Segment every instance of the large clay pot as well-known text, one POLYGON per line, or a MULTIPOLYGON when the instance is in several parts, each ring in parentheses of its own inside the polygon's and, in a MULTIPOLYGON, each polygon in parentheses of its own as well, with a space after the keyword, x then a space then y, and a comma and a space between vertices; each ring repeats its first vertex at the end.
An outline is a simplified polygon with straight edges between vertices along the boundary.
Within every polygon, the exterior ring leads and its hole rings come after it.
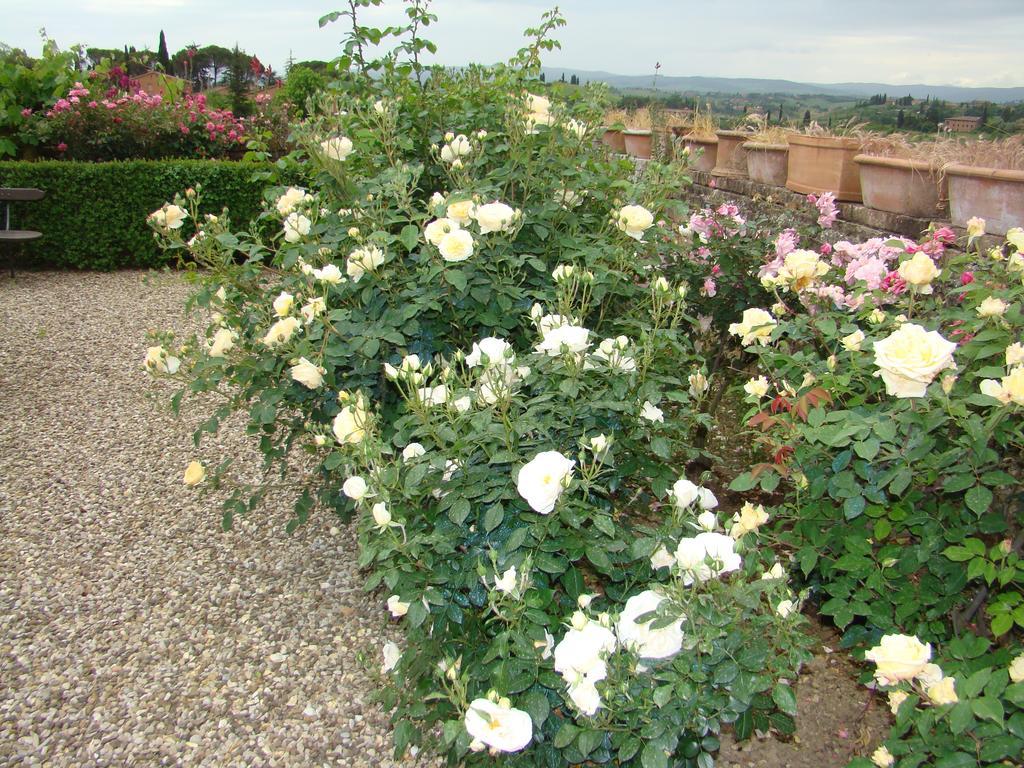
POLYGON ((859 170, 853 159, 858 153, 859 141, 851 138, 838 137, 807 136, 795 133, 789 135, 788 172, 786 187, 793 191, 804 194, 831 192, 841 201, 862 202, 859 170))
POLYGON ((750 178, 755 181, 765 184, 780 187, 785 187, 788 173, 788 154, 789 148, 787 144, 772 144, 753 142, 747 142, 742 145, 746 153, 747 172, 750 178))
POLYGON ((625 130, 622 133, 624 139, 625 151, 627 155, 637 158, 648 159, 651 157, 652 142, 652 132, 649 130, 625 130))
POLYGON ((865 155, 858 155, 854 158, 860 169, 860 179, 864 204, 871 208, 921 218, 935 218, 944 206, 942 201, 948 196, 946 181, 937 168, 927 162, 906 159, 865 155))
POLYGON ((687 136, 683 140, 684 146, 689 148, 692 157, 691 166, 694 170, 706 172, 710 172, 716 165, 718 146, 718 138, 687 136))
POLYGON ((750 136, 748 132, 720 130, 715 133, 718 139, 718 148, 715 166, 711 172, 713 176, 722 177, 743 177, 747 175, 743 145, 750 136))
POLYGON ((971 217, 979 217, 985 220, 987 234, 1004 235, 1011 228, 1024 225, 1024 171, 993 169, 953 164, 944 168, 948 181, 952 224, 964 228, 971 217))
POLYGON ((625 142, 623 132, 619 130, 606 129, 602 137, 602 143, 609 147, 612 151, 621 154, 625 154, 625 142))

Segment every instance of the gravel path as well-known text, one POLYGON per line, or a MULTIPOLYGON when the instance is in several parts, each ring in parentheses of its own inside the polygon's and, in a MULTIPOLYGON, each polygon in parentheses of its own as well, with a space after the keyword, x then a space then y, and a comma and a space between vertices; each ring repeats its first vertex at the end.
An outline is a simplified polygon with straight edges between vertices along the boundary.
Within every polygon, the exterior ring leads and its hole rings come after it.
POLYGON ((0 764, 24 766, 142 766, 165 765, 258 766, 411 766, 392 760, 388 719, 370 700, 387 622, 379 599, 362 594, 351 535, 322 515, 290 537, 283 534, 286 514, 272 503, 227 535, 220 531, 216 500, 186 490, 180 478, 188 460, 235 455, 242 466, 258 467, 258 457, 240 430, 223 430, 217 442, 192 451, 191 433, 201 414, 193 409, 178 420, 150 396, 155 388, 142 369, 146 330, 188 327, 181 308, 188 289, 175 275, 24 273, 0 281, 0 764))

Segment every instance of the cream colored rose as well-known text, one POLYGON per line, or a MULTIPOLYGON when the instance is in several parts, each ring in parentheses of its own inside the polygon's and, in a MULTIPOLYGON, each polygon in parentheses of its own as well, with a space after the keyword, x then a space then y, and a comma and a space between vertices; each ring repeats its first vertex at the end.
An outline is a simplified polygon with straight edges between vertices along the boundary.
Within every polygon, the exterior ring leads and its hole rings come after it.
POLYGON ((683 637, 682 625, 683 617, 678 618, 670 624, 656 629, 652 629, 653 619, 643 622, 636 621, 640 616, 656 611, 666 598, 652 590, 646 590, 628 599, 623 607, 616 625, 616 634, 621 645, 634 651, 639 657, 647 659, 665 659, 675 655, 682 649, 683 637))
POLYGON ((663 410, 655 406, 649 401, 645 401, 642 406, 640 414, 642 418, 652 422, 664 422, 663 410))
POLYGON ((424 235, 429 242, 437 248, 446 235, 461 228, 459 222, 450 218, 438 218, 427 225, 424 230, 424 235))
POLYGON ((464 725, 469 735, 487 747, 497 752, 510 753, 519 752, 531 742, 533 730, 532 719, 528 713, 514 708, 505 700, 502 705, 483 698, 478 698, 471 702, 465 716, 464 725))
POLYGON ((654 224, 654 217, 652 213, 641 205, 627 205, 620 209, 615 216, 616 226, 627 235, 639 241, 643 239, 644 232, 654 224))
POLYGON ((497 201, 479 206, 474 209, 473 216, 479 225, 481 234, 503 231, 507 231, 512 228, 518 216, 514 209, 503 203, 497 201))
POLYGON ((895 690, 888 693, 888 701, 889 707, 893 715, 898 715, 899 709, 903 702, 909 697, 906 692, 899 690, 895 690))
POLYGON ((332 285, 336 285, 342 282, 343 278, 343 274, 338 266, 334 264, 327 264, 319 269, 315 269, 312 274, 316 280, 332 285))
POLYGON ((763 398, 767 393, 769 389, 769 383, 766 377, 762 375, 756 378, 752 378, 742 387, 747 394, 758 399, 763 398))
POLYGON ((535 347, 538 352, 543 352, 552 357, 560 355, 564 352, 575 353, 584 351, 590 346, 589 337, 589 330, 580 326, 570 325, 560 325, 545 333, 541 342, 535 347))
POLYGON ((860 351, 862 344, 866 338, 864 333, 860 329, 842 338, 841 343, 846 351, 860 351))
POLYGON ((426 452, 422 444, 415 442, 411 442, 403 448, 402 455, 403 459, 407 461, 423 456, 426 452))
POLYGON ((888 337, 874 343, 875 361, 886 387, 887 394, 900 398, 923 397, 928 386, 937 374, 946 369, 954 368, 953 353, 957 345, 948 341, 935 331, 927 331, 921 326, 906 322, 888 337))
POLYGON ((990 296, 983 300, 977 309, 977 314, 983 318, 1002 316, 1006 311, 1008 307, 1007 303, 999 298, 990 296))
POLYGON ((886 313, 876 307, 868 316, 868 321, 875 326, 885 322, 887 317, 886 313))
POLYGON ((517 481, 517 489, 520 495, 534 511, 543 514, 549 514, 553 509, 558 498, 571 481, 575 462, 567 458, 557 451, 546 451, 537 454, 534 458, 520 469, 517 481))
POLYGON ((895 760, 894 756, 889 751, 886 746, 883 745, 876 749, 871 758, 872 763, 880 768, 889 768, 894 764, 895 760))
POLYGON ((1009 675, 1012 682, 1017 683, 1024 682, 1024 652, 1013 659, 1008 668, 1009 675))
POLYGON ((776 614, 783 618, 787 618, 794 612, 796 605, 792 599, 786 599, 779 602, 775 607, 776 614))
POLYGON ((311 229, 311 220, 304 215, 297 213, 291 213, 285 218, 283 226, 284 238, 288 243, 298 243, 304 236, 308 235, 311 229))
POLYGON ((754 505, 748 502, 743 505, 740 511, 733 516, 733 524, 730 530, 730 534, 733 539, 738 539, 747 533, 755 531, 762 525, 768 521, 769 515, 761 504, 754 505))
POLYGON ((294 187, 289 187, 284 194, 279 197, 276 203, 276 207, 280 215, 286 216, 295 211, 297 207, 306 202, 311 197, 302 189, 294 187))
POLYGON ((986 220, 980 217, 972 217, 967 222, 966 228, 968 236, 971 241, 985 234, 986 230, 986 220))
POLYGON ((270 347, 274 347, 289 341, 300 325, 300 321, 294 317, 286 317, 274 323, 268 331, 263 340, 264 344, 270 347))
POLYGON ((1005 360, 1007 366, 1013 366, 1024 362, 1024 344, 1017 342, 1008 346, 1005 351, 1005 360))
POLYGON ((931 646, 927 643, 923 643, 915 636, 895 634, 883 636, 878 646, 868 650, 865 654, 865 659, 876 664, 875 678, 883 685, 892 685, 901 680, 910 680, 921 673, 931 658, 931 646))
POLYGON ((326 310, 326 301, 321 297, 314 297, 306 304, 301 307, 300 312, 306 324, 312 323, 313 319, 323 314, 326 310))
POLYGON ((398 595, 391 595, 386 602, 387 607, 393 618, 399 618, 407 614, 410 604, 402 601, 398 595))
POLYGON ((222 357, 233 348, 238 334, 226 328, 221 328, 216 331, 210 344, 208 352, 211 357, 222 357))
POLYGON ((184 483, 189 486, 195 486, 202 482, 206 476, 206 472, 204 467, 199 461, 191 461, 186 468, 184 474, 184 483))
POLYGON ((320 143, 321 150, 326 157, 339 162, 343 162, 353 151, 353 143, 348 137, 334 137, 325 140, 320 143))
POLYGON ((474 251, 474 241, 470 232, 459 229, 445 235, 438 244, 438 250, 445 261, 454 263, 464 261, 471 257, 474 251))
POLYGON ((332 426, 332 430, 338 442, 344 444, 355 444, 361 442, 365 436, 366 414, 360 403, 344 406, 335 417, 332 426))
POLYGON ((367 246, 367 247, 354 250, 349 256, 346 263, 346 273, 354 282, 358 282, 367 272, 373 272, 384 263, 385 258, 383 252, 375 246, 367 246))
POLYGON ((757 343, 768 345, 773 329, 777 326, 777 322, 773 316, 765 310, 760 308, 749 308, 744 310, 741 322, 730 324, 728 330, 730 334, 742 337, 741 343, 746 347, 757 343))
POLYGON ((912 258, 901 263, 898 269, 898 274, 907 284, 915 287, 920 293, 927 294, 932 293, 931 282, 941 274, 941 270, 936 268, 934 262, 929 255, 922 251, 918 251, 912 258))
POLYGON ((475 205, 472 200, 463 200, 465 201, 454 202, 448 205, 446 211, 447 218, 456 221, 461 227, 467 224, 473 219, 473 212, 475 205))
POLYGON ((980 391, 984 394, 997 399, 1004 404, 1013 403, 1019 405, 1024 405, 1024 366, 1018 365, 1012 369, 1010 373, 999 381, 992 379, 983 380, 980 384, 980 391))
POLYGON ((273 308, 277 317, 288 317, 294 304, 294 296, 286 292, 281 292, 273 303, 273 308))
POLYGON ((148 348, 144 361, 145 368, 152 372, 167 373, 172 375, 178 371, 180 367, 180 361, 177 357, 171 356, 163 346, 153 346, 148 348))
POLYGON ((301 357, 297 363, 290 368, 291 377, 297 382, 311 389, 315 389, 319 387, 323 384, 325 369, 316 365, 304 357, 301 357))
POLYGON ((785 256, 783 265, 778 271, 777 280, 794 292, 799 292, 809 287, 815 280, 828 272, 829 266, 819 258, 819 254, 813 251, 799 249, 791 252, 785 256))
POLYGON ((381 669, 381 674, 387 674, 395 668, 401 659, 401 652, 397 645, 391 641, 387 641, 382 649, 383 661, 381 669))
POLYGON ((947 677, 926 688, 926 693, 932 704, 939 706, 953 704, 957 703, 959 700, 955 690, 955 678, 951 677, 947 677))

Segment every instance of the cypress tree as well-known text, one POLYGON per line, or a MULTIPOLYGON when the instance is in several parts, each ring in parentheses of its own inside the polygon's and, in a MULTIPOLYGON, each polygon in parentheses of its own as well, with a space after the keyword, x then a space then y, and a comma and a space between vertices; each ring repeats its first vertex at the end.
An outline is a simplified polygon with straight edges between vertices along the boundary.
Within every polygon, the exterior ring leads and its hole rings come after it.
POLYGON ((159 35, 159 40, 157 58, 165 73, 170 71, 170 58, 164 32, 162 29, 159 35))

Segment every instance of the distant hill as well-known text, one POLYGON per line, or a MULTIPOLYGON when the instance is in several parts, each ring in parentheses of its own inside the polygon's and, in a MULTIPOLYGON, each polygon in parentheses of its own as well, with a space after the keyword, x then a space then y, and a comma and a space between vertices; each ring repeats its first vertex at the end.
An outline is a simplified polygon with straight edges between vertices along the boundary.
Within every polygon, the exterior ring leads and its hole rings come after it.
MULTIPOLYGON (((1024 87, 1001 88, 985 87, 974 88, 945 85, 927 85, 923 84, 901 85, 874 83, 835 83, 827 84, 803 83, 778 79, 704 77, 697 76, 683 77, 658 75, 656 88, 660 91, 683 93, 736 93, 747 94, 774 93, 792 95, 824 95, 858 97, 868 97, 874 94, 885 93, 892 97, 911 95, 918 99, 930 97, 953 102, 986 101, 997 103, 1024 101, 1024 87)), ((544 71, 548 82, 560 79, 563 73, 567 80, 573 75, 578 76, 581 82, 604 82, 613 87, 623 89, 651 89, 654 75, 622 75, 605 72, 545 67, 544 71)))

